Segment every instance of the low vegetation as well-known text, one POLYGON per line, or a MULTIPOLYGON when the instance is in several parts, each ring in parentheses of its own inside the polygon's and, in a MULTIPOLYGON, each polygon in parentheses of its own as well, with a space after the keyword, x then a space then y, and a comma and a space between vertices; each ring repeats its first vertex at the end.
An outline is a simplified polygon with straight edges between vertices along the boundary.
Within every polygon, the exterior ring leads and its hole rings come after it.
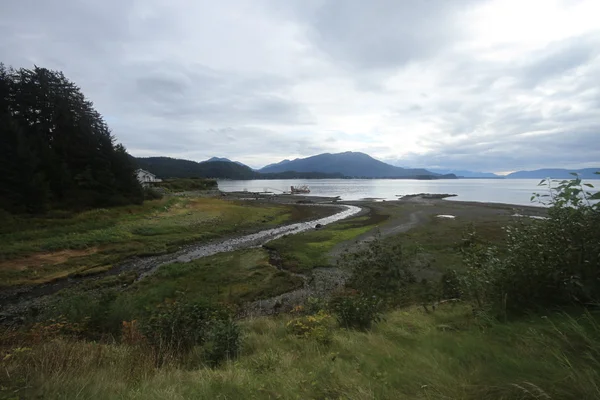
POLYGON ((182 178, 178 179, 167 179, 153 185, 157 187, 162 188, 170 192, 179 193, 177 192, 196 191, 214 190, 218 189, 217 181, 213 179, 189 178, 182 178))
MULTIPOLYGON (((107 313, 105 331, 114 333, 120 320, 130 320, 138 318, 146 313, 146 310, 166 301, 177 301, 181 303, 191 303, 200 302, 216 304, 226 304, 233 312, 245 302, 272 297, 292 290, 302 286, 303 280, 284 271, 279 270, 269 264, 268 255, 263 249, 250 249, 229 253, 220 254, 184 264, 176 263, 167 265, 159 269, 155 275, 139 282, 128 290, 120 294, 109 304, 99 304, 98 307, 107 313)), ((61 314, 61 310, 55 310, 55 315, 61 314)))
MULTIPOLYGON (((597 309, 600 299, 598 252, 598 195, 585 193, 579 180, 561 182, 552 189, 548 219, 516 221, 506 227, 504 236, 491 228, 482 240, 477 223, 450 241, 423 248, 429 256, 457 252, 452 264, 438 271, 437 279, 421 277, 416 272, 428 262, 407 238, 426 234, 427 229, 371 241, 369 245, 341 258, 339 266, 352 274, 347 286, 326 298, 311 298, 289 314, 236 321, 232 316, 236 305, 253 298, 272 295, 295 287, 294 276, 269 264, 266 250, 254 249, 225 254, 190 263, 162 266, 153 277, 133 285, 127 291, 95 290, 91 299, 68 293, 52 309, 54 315, 40 316, 38 322, 8 331, 1 336, 0 393, 10 398, 200 398, 443 399, 600 399, 600 318, 597 309)), ((375 225, 372 219, 361 217, 274 242, 286 268, 307 271, 325 261, 325 253, 347 237, 342 232, 352 232, 352 238, 375 225)))
POLYGON ((474 300, 477 307, 505 316, 510 313, 520 313, 552 307, 561 307, 573 304, 597 307, 600 301, 600 203, 594 201, 600 199, 600 192, 593 194, 585 190, 582 181, 578 178, 549 184, 550 190, 548 195, 550 208, 547 219, 514 225, 507 228, 506 252, 501 253, 493 246, 481 245, 473 233, 462 249, 466 271, 462 279, 469 298, 474 300))
POLYGON ((3 214, 0 229, 0 285, 38 284, 73 275, 100 271, 128 257, 167 253, 186 243, 206 241, 246 231, 272 227, 287 221, 305 218, 307 214, 293 207, 271 204, 245 204, 210 198, 170 198, 148 201, 143 204, 73 213, 64 211, 55 211, 42 216, 18 216, 3 214))
POLYGON ((383 215, 373 212, 372 215, 353 218, 335 223, 322 228, 313 230, 299 234, 284 237, 268 243, 267 247, 277 252, 281 258, 281 267, 292 272, 308 272, 316 267, 330 266, 332 262, 329 252, 337 245, 343 242, 351 240, 365 233, 374 229, 388 218, 388 215, 383 215))
MULTIPOLYGON (((230 399, 253 398, 309 399, 341 398, 364 399, 594 399, 600 397, 600 339, 600 320, 586 312, 542 314, 507 323, 484 321, 474 316, 470 307, 445 305, 433 313, 426 313, 420 308, 412 307, 386 313, 385 319, 367 332, 333 328, 328 339, 326 333, 304 334, 308 329, 291 327, 295 317, 259 318, 242 322, 243 346, 237 352, 238 360, 226 362, 216 369, 202 356, 202 346, 182 361, 171 360, 158 369, 152 353, 141 344, 111 344, 79 341, 63 337, 28 346, 16 346, 4 352, 0 377, 3 395, 10 398, 91 398, 154 399, 215 398, 230 399)), ((326 317, 318 317, 314 325, 330 324, 326 317)))

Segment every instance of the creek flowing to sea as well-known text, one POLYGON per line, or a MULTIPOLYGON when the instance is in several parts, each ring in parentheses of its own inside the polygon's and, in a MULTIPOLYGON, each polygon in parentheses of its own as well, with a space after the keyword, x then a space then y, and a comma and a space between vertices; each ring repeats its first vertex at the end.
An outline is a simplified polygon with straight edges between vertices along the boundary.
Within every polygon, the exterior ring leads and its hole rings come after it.
MULTIPOLYGON (((354 215, 362 211, 360 207, 348 205, 339 205, 340 211, 330 216, 306 222, 296 223, 262 231, 255 233, 227 240, 219 243, 203 245, 187 250, 177 257, 174 261, 179 262, 187 262, 219 253, 233 251, 241 249, 260 246, 285 235, 300 233, 315 228, 317 225, 324 226, 349 217, 354 215)), ((312 207, 333 207, 322 205, 312 205, 312 207)))
POLYGON ((153 274, 159 267, 176 262, 185 263, 198 259, 221 253, 261 246, 285 235, 295 234, 314 229, 319 225, 324 226, 357 214, 362 211, 359 206, 341 205, 310 205, 310 207, 332 207, 332 215, 314 220, 290 224, 232 238, 206 243, 201 243, 185 246, 175 253, 137 258, 121 263, 105 273, 88 277, 63 279, 43 285, 28 287, 20 287, 0 292, 0 301, 7 306, 0 314, 0 323, 8 321, 22 313, 38 299, 56 292, 85 280, 97 280, 109 275, 114 275, 129 271, 135 271, 139 273, 138 280, 153 274))

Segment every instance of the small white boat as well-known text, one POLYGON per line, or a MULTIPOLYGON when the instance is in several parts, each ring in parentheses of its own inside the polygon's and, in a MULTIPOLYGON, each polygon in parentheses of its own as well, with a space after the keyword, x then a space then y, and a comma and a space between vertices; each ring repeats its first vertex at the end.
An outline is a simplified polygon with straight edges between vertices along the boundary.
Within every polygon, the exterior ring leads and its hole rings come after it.
POLYGON ((292 186, 290 187, 291 191, 291 194, 295 194, 302 193, 307 194, 305 193, 310 193, 310 190, 308 186, 304 185, 300 186, 292 186))

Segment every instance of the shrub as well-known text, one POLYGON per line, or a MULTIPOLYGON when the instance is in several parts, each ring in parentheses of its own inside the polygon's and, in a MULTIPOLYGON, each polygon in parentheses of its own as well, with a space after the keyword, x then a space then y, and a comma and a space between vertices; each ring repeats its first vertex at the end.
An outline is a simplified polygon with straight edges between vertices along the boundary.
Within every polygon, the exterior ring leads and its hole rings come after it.
POLYGON ((459 275, 455 270, 451 270, 444 272, 440 279, 440 290, 442 299, 457 299, 461 298, 463 294, 461 285, 459 275))
POLYGON ((476 302, 479 308, 490 306, 502 312, 522 312, 533 309, 567 305, 574 302, 584 305, 598 304, 600 300, 600 204, 593 201, 600 198, 600 193, 592 194, 583 189, 586 185, 577 176, 576 179, 554 182, 543 180, 540 184, 549 186, 549 195, 533 195, 532 200, 544 201, 549 198, 548 218, 541 220, 524 220, 506 228, 507 235, 506 254, 502 256, 492 247, 482 245, 473 240, 462 250, 467 270, 461 279, 466 293, 476 302))
POLYGON ((227 319, 212 319, 207 330, 203 352, 204 358, 211 366, 217 366, 223 361, 236 358, 239 353, 241 346, 241 334, 239 325, 229 318, 227 319))
POLYGON ((146 337, 148 343, 154 351, 156 364, 160 365, 172 358, 179 359, 190 351, 194 346, 203 344, 212 310, 203 304, 183 304, 175 302, 166 302, 157 306, 148 317, 141 321, 140 328, 141 333, 146 337))
POLYGON ((433 282, 423 278, 420 283, 416 287, 416 299, 422 306, 426 312, 430 312, 429 307, 430 305, 434 311, 437 304, 441 300, 440 296, 440 292, 441 284, 438 282, 433 282))
POLYGON ((404 253, 401 245, 393 241, 384 241, 378 236, 366 247, 352 253, 344 254, 340 262, 340 266, 350 271, 352 275, 348 285, 368 295, 374 295, 391 303, 398 303, 403 301, 406 295, 405 290, 408 285, 415 282, 415 278, 410 269, 410 261, 404 253))
POLYGON ((326 300, 322 298, 309 296, 305 303, 304 310, 306 314, 314 315, 324 310, 328 310, 328 305, 326 300))
POLYGON ((145 343, 145 339, 144 335, 140 332, 139 328, 139 324, 137 320, 130 321, 122 321, 122 327, 121 342, 130 345, 139 345, 145 343))
POLYGON ((331 342, 332 336, 332 320, 331 315, 320 309, 316 314, 303 316, 293 319, 286 324, 287 331, 298 337, 310 339, 314 339, 323 344, 327 344, 331 342))
POLYGON ((163 197, 162 193, 154 189, 149 187, 145 187, 144 190, 144 200, 155 200, 162 199, 163 197))
POLYGON ((165 302, 159 306, 147 317, 140 323, 140 331, 154 352, 156 364, 160 366, 171 360, 180 361, 196 346, 204 345, 203 352, 206 361, 213 366, 225 359, 234 357, 238 353, 240 345, 240 333, 238 325, 231 318, 228 311, 201 303, 189 303, 165 302))
POLYGON ((120 331, 120 321, 116 324, 111 324, 107 317, 110 311, 116 295, 116 291, 112 289, 97 291, 91 291, 73 290, 65 289, 52 299, 39 316, 35 317, 38 321, 57 319, 63 320, 66 322, 76 324, 81 327, 81 335, 89 339, 98 339, 104 334, 118 335, 120 331))
POLYGON ((381 312, 382 306, 382 301, 376 295, 368 295, 356 293, 346 293, 336 296, 331 300, 330 307, 334 311, 339 324, 343 327, 362 330, 370 329, 373 324, 382 321, 382 316, 381 312))
POLYGON ((178 179, 168 179, 156 184, 157 187, 163 188, 169 191, 175 192, 192 191, 201 191, 206 190, 217 189, 218 187, 216 180, 212 179, 192 178, 180 178, 178 179))

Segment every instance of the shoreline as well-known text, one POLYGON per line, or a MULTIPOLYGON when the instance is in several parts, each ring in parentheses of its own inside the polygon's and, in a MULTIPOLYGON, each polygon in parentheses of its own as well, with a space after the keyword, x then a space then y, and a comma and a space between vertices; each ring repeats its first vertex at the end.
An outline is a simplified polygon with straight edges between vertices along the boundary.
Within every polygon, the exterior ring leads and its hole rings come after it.
POLYGON ((428 204, 454 204, 466 206, 502 208, 508 208, 532 211, 543 214, 547 212, 548 207, 535 205, 527 205, 498 202, 485 202, 465 200, 459 200, 453 195, 430 193, 424 194, 430 196, 444 196, 444 198, 434 198, 422 197, 423 193, 414 195, 410 194, 396 199, 369 198, 354 200, 344 200, 337 197, 313 195, 277 194, 268 194, 260 192, 242 192, 238 191, 230 192, 226 192, 220 191, 222 197, 228 200, 249 201, 263 201, 284 204, 317 204, 360 205, 375 205, 389 203, 405 204, 409 203, 428 204))

